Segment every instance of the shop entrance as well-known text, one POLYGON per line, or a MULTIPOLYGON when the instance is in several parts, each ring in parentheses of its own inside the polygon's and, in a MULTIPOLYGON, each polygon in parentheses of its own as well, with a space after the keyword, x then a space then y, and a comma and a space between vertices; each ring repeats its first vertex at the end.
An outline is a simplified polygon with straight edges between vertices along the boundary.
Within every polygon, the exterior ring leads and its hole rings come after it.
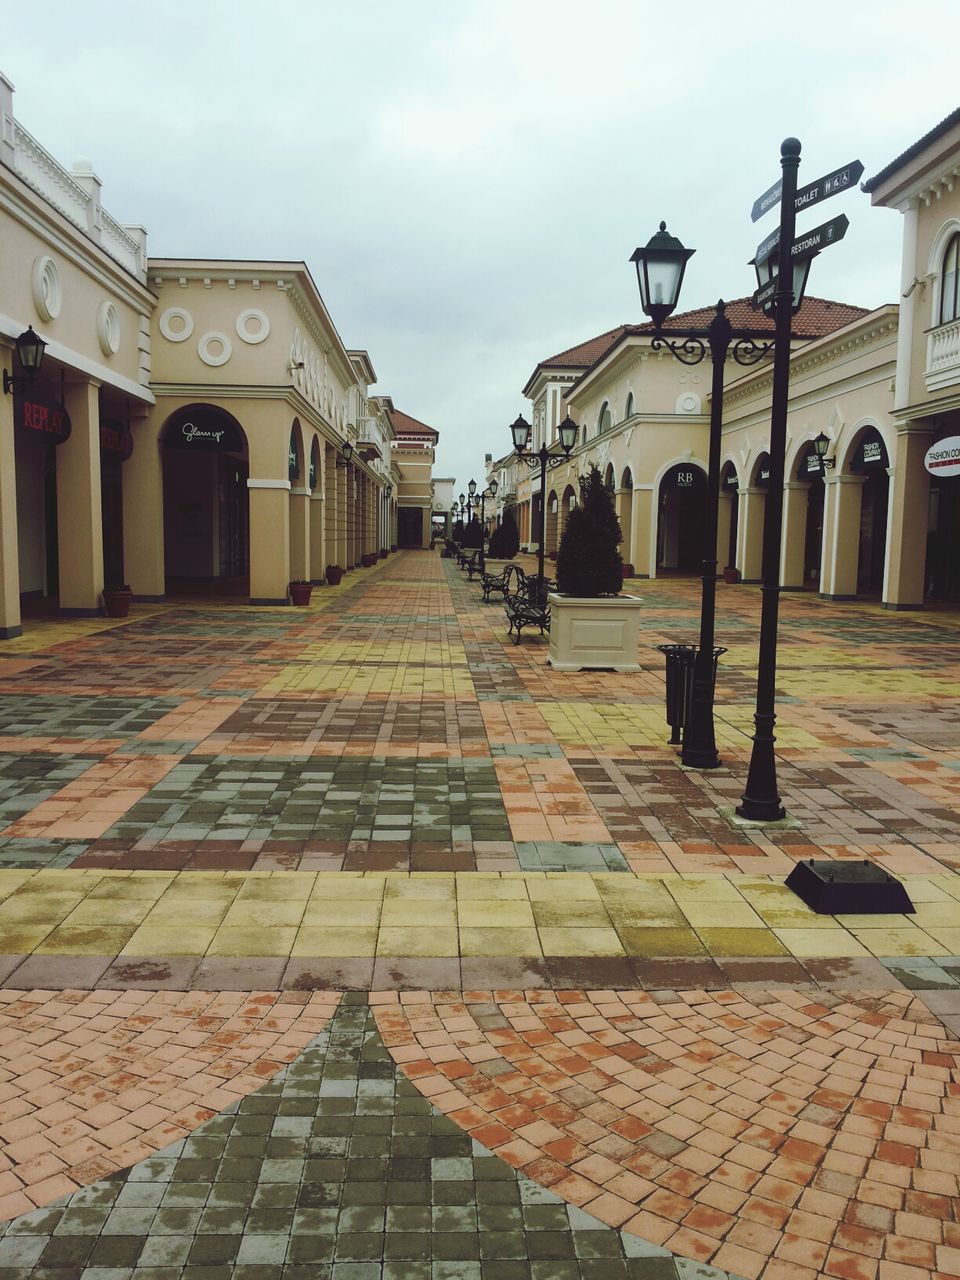
POLYGON ((739 483, 736 470, 732 463, 727 463, 721 472, 720 493, 721 513, 725 513, 728 521, 728 530, 725 547, 718 544, 718 568, 737 567, 738 528, 739 524, 739 483), (725 552, 726 560, 722 559, 725 552))
POLYGON ((960 476, 935 476, 930 479, 929 511, 925 582, 925 596, 933 601, 954 602, 960 601, 960 476))
POLYGON ((657 572, 699 573, 702 569, 706 489, 706 474, 693 462, 673 465, 661 478, 659 496, 657 546, 657 572))
POLYGON ((423 521, 424 513, 422 508, 414 507, 401 507, 398 511, 398 545, 402 548, 423 548, 423 521))
POLYGON ((56 612, 60 586, 57 487, 57 447, 69 438, 72 426, 63 402, 63 385, 39 380, 25 389, 15 389, 13 401, 19 576, 21 612, 26 618, 56 612))
POLYGON ((803 587, 807 589, 819 590, 822 561, 825 486, 821 475, 819 459, 812 445, 800 456, 795 477, 808 485, 804 545, 803 587))
POLYGON ((863 437, 854 455, 850 470, 865 477, 861 497, 857 583, 857 594, 878 594, 882 591, 888 519, 889 479, 887 472, 889 462, 886 447, 878 431, 871 428, 863 437))
POLYGON ((249 534, 248 455, 246 437, 238 421, 225 411, 213 405, 192 405, 175 412, 165 423, 162 433, 164 503, 164 554, 167 593, 249 595, 249 534))

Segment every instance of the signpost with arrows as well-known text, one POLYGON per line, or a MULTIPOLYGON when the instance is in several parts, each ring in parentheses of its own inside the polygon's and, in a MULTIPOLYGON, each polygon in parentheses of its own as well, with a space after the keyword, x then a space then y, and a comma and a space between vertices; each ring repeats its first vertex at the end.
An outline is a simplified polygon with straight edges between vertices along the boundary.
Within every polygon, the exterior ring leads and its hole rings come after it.
POLYGON ((854 161, 797 190, 801 145, 796 138, 787 138, 781 145, 782 178, 755 201, 751 213, 753 222, 779 204, 780 228, 758 245, 755 262, 759 279, 769 267, 771 277, 760 285, 753 297, 754 304, 774 316, 776 329, 769 455, 769 484, 766 495, 762 554, 762 597, 754 739, 746 787, 736 812, 741 818, 766 824, 786 817, 778 791, 775 754, 775 695, 785 452, 794 293, 794 267, 844 238, 849 222, 843 214, 796 238, 795 229, 796 213, 855 185, 864 171, 860 161, 854 161))

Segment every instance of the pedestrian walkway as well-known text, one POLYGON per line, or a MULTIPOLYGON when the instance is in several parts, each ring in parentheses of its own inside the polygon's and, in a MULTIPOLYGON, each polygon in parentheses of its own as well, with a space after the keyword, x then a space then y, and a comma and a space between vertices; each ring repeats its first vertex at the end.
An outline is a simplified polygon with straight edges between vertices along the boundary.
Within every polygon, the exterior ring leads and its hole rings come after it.
POLYGON ((696 640, 698 586, 683 580, 632 584, 645 601, 640 673, 554 673, 540 639, 508 640, 503 612, 438 555, 406 552, 316 592, 308 609, 253 609, 203 600, 135 608, 131 619, 34 623, 0 650, 0 1214, 0 1280, 280 1280, 565 1280, 576 1277, 706 1280, 714 1270, 753 1280, 919 1280, 960 1273, 960 762, 960 614, 889 615, 876 606, 784 597, 778 682, 778 772, 790 825, 746 828, 733 820, 749 762, 759 597, 751 588, 719 588, 718 771, 683 771, 667 741, 659 643, 696 640), (797 859, 869 859, 905 881, 917 912, 895 917, 817 917, 782 884, 797 859))

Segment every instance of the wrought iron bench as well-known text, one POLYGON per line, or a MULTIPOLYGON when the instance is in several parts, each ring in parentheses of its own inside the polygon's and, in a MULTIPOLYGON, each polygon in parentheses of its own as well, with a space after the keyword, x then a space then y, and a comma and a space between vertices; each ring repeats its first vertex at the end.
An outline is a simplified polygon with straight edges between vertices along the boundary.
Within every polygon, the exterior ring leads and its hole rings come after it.
POLYGON ((508 563, 498 575, 481 571, 481 580, 484 603, 490 603, 490 592, 496 591, 505 597, 511 591, 511 580, 515 575, 518 579, 516 590, 525 590, 526 575, 519 566, 508 563))
POLYGON ((541 637, 550 629, 550 610, 547 601, 548 591, 554 589, 554 584, 548 579, 535 577, 526 578, 515 592, 504 594, 504 603, 509 625, 507 634, 514 634, 514 644, 519 644, 523 626, 538 626, 541 637))

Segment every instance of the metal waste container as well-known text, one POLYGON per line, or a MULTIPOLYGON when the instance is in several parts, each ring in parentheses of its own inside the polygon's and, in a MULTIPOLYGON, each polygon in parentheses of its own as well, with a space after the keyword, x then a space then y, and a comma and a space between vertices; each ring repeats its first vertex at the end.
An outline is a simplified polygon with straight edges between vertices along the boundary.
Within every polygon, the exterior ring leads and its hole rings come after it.
MULTIPOLYGON (((694 686, 694 670, 698 649, 697 645, 672 644, 656 646, 657 650, 665 655, 666 664, 666 719, 671 728, 670 744, 681 744, 683 730, 688 721, 694 686)), ((715 684, 719 657, 727 650, 721 646, 713 649, 713 680, 715 684)))

